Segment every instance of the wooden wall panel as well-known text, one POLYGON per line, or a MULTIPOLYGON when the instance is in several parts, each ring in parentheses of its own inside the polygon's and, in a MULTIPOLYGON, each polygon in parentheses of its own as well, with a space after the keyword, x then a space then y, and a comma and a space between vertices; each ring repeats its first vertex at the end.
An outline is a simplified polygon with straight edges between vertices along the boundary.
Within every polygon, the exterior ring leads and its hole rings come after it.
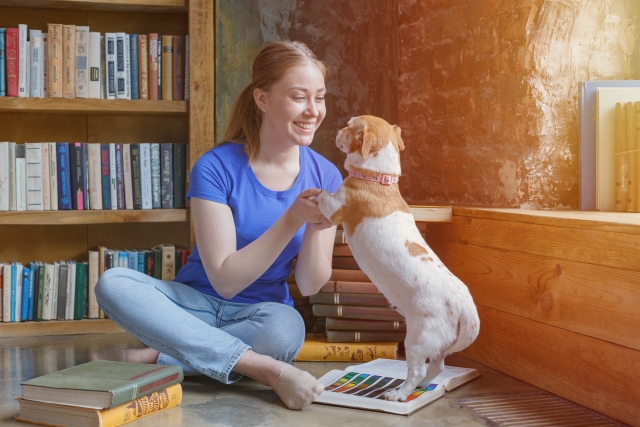
POLYGON ((130 34, 140 34, 157 33, 160 35, 184 35, 188 34, 187 25, 187 13, 151 13, 131 12, 97 11, 87 11, 86 25, 90 26, 90 30, 102 33, 109 32, 124 32, 130 34))
POLYGON ((0 262, 17 262, 28 263, 35 261, 51 262, 62 260, 74 260, 78 261, 87 260, 86 248, 87 238, 87 229, 85 225, 55 225, 51 226, 37 225, 5 225, 0 227, 0 262))
POLYGON ((157 116, 91 115, 88 119, 88 134, 87 141, 91 143, 143 143, 147 142, 162 143, 188 143, 188 117, 172 116, 161 117, 157 116))
POLYGON ((19 143, 30 142, 69 142, 86 141, 87 135, 87 119, 84 115, 50 114, 0 113, 0 140, 19 143))
POLYGON ((619 269, 516 252, 471 245, 463 245, 443 240, 431 241, 431 247, 452 272, 468 286, 477 304, 607 341, 640 350, 640 272, 619 269))
POLYGON ((520 252, 625 269, 640 271, 638 256, 640 252, 640 238, 635 234, 608 232, 598 230, 561 227, 520 222, 458 216, 454 215, 453 223, 434 223, 429 229, 429 239, 443 240, 520 252))
POLYGON ((86 25, 87 13, 83 10, 48 9, 40 8, 3 7, 0 11, 0 27, 17 28, 17 24, 26 24, 29 29, 38 29, 47 32, 48 28, 48 23, 56 23, 70 25, 86 25))
POLYGON ((476 341, 461 354, 488 366, 609 416, 635 426, 640 426, 640 353, 634 350, 482 306, 478 306, 481 323, 480 334, 476 341))
POLYGON ((134 249, 138 248, 143 249, 150 248, 162 243, 186 247, 189 245, 189 228, 187 223, 148 223, 144 224, 136 223, 131 223, 127 224, 111 224, 89 225, 88 230, 86 244, 88 248, 95 248, 99 245, 105 246, 111 249, 134 249))

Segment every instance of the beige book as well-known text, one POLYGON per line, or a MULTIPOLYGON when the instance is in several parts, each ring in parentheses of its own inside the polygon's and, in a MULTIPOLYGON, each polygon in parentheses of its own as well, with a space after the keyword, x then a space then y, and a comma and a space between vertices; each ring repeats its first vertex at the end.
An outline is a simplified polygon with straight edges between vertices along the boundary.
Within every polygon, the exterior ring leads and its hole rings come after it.
POLYGON ((631 146, 634 154, 634 179, 633 188, 634 192, 633 201, 633 212, 640 212, 640 101, 636 101, 634 104, 635 128, 635 132, 633 142, 631 146))
POLYGON ((62 25, 62 31, 63 41, 62 45, 63 49, 63 55, 62 68, 63 72, 62 77, 62 97, 67 98, 75 98, 75 65, 76 43, 76 29, 75 25, 62 25))
POLYGON ((44 282, 42 306, 42 320, 51 320, 52 311, 53 291, 53 286, 54 264, 49 263, 45 263, 44 276, 44 282))
POLYGON ((628 102, 640 100, 640 88, 630 87, 619 88, 613 87, 601 87, 597 89, 596 114, 596 209, 600 211, 611 212, 615 211, 616 190, 615 181, 615 147, 616 131, 615 106, 617 102, 628 102))
POLYGON ((101 161, 100 144, 94 143, 87 144, 89 190, 90 204, 90 209, 95 210, 103 210, 102 197, 101 168, 101 161))
POLYGON ((49 97, 48 84, 49 86, 48 75, 48 33, 42 33, 42 78, 42 98, 46 98, 49 97))
POLYGON ((88 98, 89 73, 88 60, 89 36, 89 26, 76 26, 75 53, 75 98, 88 98))
POLYGON ((57 178, 57 169, 56 146, 55 142, 48 143, 49 147, 49 167, 50 197, 50 210, 58 210, 58 201, 57 178))
POLYGON ((173 98, 172 90, 173 82, 172 68, 173 58, 173 36, 169 35, 162 35, 162 40, 162 100, 172 100, 173 98))
POLYGON ((637 202, 635 196, 635 190, 636 184, 635 171, 636 167, 635 163, 635 130, 636 126, 635 119, 635 113, 634 102, 629 102, 625 104, 626 114, 626 128, 624 129, 625 137, 625 153, 624 160, 626 168, 625 169, 626 187, 622 187, 626 192, 623 212, 635 212, 636 210, 637 202))
POLYGON ((628 196, 627 185, 628 180, 627 171, 627 155, 626 132, 626 110, 625 103, 619 102, 615 106, 616 128, 615 151, 615 185, 616 191, 615 212, 626 212, 627 208, 627 200, 628 196))
POLYGON ((58 98, 62 97, 62 73, 63 61, 62 24, 48 24, 48 46, 47 50, 48 76, 48 83, 47 88, 49 97, 58 98))
POLYGON ((99 309, 95 292, 95 287, 99 278, 99 251, 88 250, 88 255, 88 290, 89 294, 88 297, 89 303, 88 318, 99 318, 99 309))
POLYGON ((42 183, 43 205, 43 210, 51 210, 51 203, 50 199, 51 195, 50 190, 50 174, 49 169, 50 165, 49 156, 49 143, 41 143, 42 161, 42 183))
POLYGON ((161 274, 162 274, 161 279, 170 281, 175 278, 175 248, 173 245, 165 244, 161 244, 153 248, 156 249, 160 249, 162 253, 161 274))

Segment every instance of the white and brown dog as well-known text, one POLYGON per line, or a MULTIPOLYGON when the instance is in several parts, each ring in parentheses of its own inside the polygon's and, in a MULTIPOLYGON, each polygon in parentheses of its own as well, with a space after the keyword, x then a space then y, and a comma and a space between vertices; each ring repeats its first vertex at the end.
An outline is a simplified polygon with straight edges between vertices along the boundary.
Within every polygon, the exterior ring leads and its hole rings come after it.
POLYGON ((397 182, 401 173, 399 152, 405 148, 398 127, 374 116, 360 116, 350 120, 347 127, 340 130, 336 139, 336 146, 347 155, 345 167, 349 175, 333 196, 324 190, 316 199, 323 214, 334 224, 342 223, 348 244, 359 266, 391 303, 406 318, 407 330, 405 345, 408 370, 406 382, 399 388, 386 393, 386 400, 403 400, 417 387, 427 387, 443 369, 445 356, 462 350, 471 344, 478 335, 480 323, 476 307, 467 286, 450 272, 425 242, 416 226, 408 205, 401 196, 397 182), (424 365, 429 359, 428 370, 424 365))

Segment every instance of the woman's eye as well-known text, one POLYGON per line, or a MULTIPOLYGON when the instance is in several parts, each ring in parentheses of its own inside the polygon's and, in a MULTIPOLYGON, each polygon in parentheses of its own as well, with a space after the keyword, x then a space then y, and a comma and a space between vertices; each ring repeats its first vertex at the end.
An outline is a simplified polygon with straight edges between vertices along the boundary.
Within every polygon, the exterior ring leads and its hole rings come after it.
POLYGON ((316 101, 319 102, 321 102, 325 100, 325 97, 323 96, 319 97, 316 97, 316 101))
POLYGON ((296 101, 304 101, 305 99, 305 97, 303 96, 295 96, 292 98, 296 101))

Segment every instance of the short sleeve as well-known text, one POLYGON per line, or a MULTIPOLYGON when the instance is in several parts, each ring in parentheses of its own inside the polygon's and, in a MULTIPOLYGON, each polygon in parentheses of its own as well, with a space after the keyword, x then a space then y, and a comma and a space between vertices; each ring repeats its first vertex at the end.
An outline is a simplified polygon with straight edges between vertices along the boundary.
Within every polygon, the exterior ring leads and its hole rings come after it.
POLYGON ((323 189, 326 189, 329 193, 334 194, 342 183, 343 179, 338 169, 334 164, 328 162, 327 161, 328 165, 325 171, 325 177, 326 175, 325 183, 323 183, 323 189))
POLYGON ((186 197, 188 201, 195 197, 227 205, 230 192, 230 180, 228 176, 221 160, 213 151, 208 151, 197 160, 191 172, 189 188, 186 197))

